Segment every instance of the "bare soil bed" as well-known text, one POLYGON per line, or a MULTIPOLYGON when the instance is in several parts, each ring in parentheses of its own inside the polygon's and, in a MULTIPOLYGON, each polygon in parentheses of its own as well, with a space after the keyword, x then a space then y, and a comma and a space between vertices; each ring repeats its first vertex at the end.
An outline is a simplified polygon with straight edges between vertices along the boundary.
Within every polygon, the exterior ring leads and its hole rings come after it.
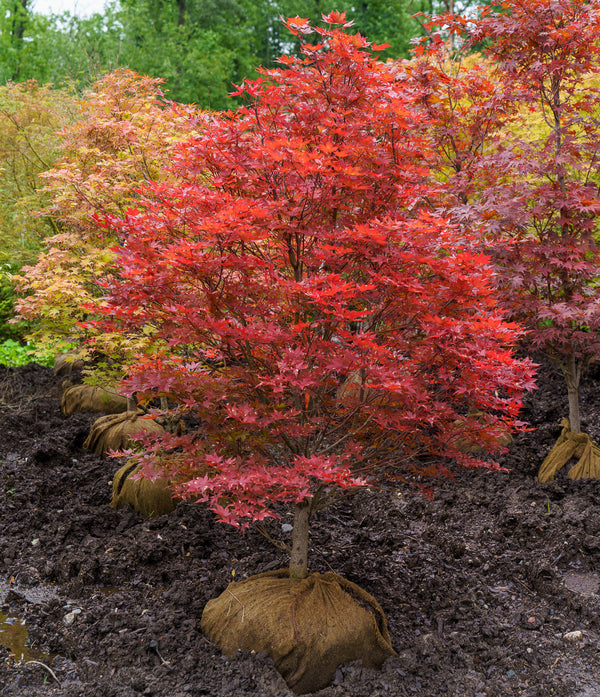
MULTIPOLYGON (((4 697, 200 697, 284 697, 291 693, 267 657, 246 652, 227 660, 199 631, 204 603, 222 592, 230 580, 285 566, 287 557, 254 529, 242 537, 233 529, 215 523, 204 506, 183 503, 171 515, 148 519, 128 508, 114 511, 109 505, 111 479, 120 463, 87 453, 81 446, 96 416, 86 413, 63 417, 59 409, 60 381, 50 370, 34 364, 16 369, 0 368, 0 694, 4 697)), ((313 525, 311 556, 313 571, 334 570, 373 594, 385 610, 396 655, 379 671, 365 670, 356 662, 337 671, 334 684, 317 694, 321 697, 398 697, 406 695, 473 697, 545 696, 594 697, 600 694, 600 481, 571 482, 562 473, 553 484, 540 485, 535 478, 539 464, 559 434, 566 401, 560 377, 546 370, 524 416, 536 430, 520 435, 502 461, 510 472, 460 471, 454 481, 437 481, 431 500, 415 490, 360 492, 323 513, 313 525)), ((598 440, 600 436, 600 369, 588 379, 584 397, 585 430, 598 440)), ((280 525, 291 521, 285 516, 268 529, 285 541, 280 525)))

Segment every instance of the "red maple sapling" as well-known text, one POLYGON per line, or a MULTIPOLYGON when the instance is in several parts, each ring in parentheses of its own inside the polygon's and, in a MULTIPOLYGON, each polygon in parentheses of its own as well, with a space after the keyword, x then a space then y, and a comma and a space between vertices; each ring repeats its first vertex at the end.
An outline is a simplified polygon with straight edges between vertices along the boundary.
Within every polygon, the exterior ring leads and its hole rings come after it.
POLYGON ((247 104, 233 113, 211 115, 200 132, 177 150, 173 183, 149 186, 137 209, 111 221, 124 243, 118 250, 114 275, 107 288, 105 325, 133 330, 151 326, 159 352, 140 357, 127 378, 128 389, 143 397, 166 396, 201 425, 183 436, 166 435, 146 440, 144 452, 135 455, 147 476, 171 476, 182 496, 207 502, 221 520, 239 526, 273 515, 273 503, 284 502, 296 505, 290 572, 299 577, 307 574, 309 516, 329 499, 332 490, 353 488, 403 467, 434 466, 442 470, 448 457, 468 465, 492 465, 460 451, 459 444, 467 439, 493 451, 506 431, 516 427, 522 392, 532 386, 532 365, 511 353, 521 328, 506 322, 498 308, 489 258, 475 251, 479 237, 428 210, 424 145, 417 135, 414 95, 361 36, 349 34, 343 14, 331 13, 322 29, 298 17, 287 20, 289 31, 304 38, 301 55, 281 58, 281 68, 262 71, 261 78, 238 87, 247 104))

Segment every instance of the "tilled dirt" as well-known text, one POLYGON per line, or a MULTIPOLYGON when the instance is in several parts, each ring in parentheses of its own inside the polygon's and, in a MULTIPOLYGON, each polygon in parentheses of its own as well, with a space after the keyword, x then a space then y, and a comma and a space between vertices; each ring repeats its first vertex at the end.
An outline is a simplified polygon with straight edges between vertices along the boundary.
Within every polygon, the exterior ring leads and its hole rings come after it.
MULTIPOLYGON (((16 369, 0 368, 0 691, 1 697, 135 697, 142 694, 163 697, 233 696, 284 697, 291 693, 267 657, 244 652, 228 660, 199 632, 202 607, 232 580, 285 566, 287 557, 254 529, 242 537, 234 529, 215 523, 203 506, 183 502, 171 515, 148 519, 130 509, 109 508, 110 480, 120 463, 87 453, 81 447, 96 414, 60 415, 60 381, 49 369, 31 365, 16 369)), ((566 402, 561 378, 546 371, 524 417, 537 429, 519 436, 502 462, 510 472, 464 470, 453 480, 437 481, 431 500, 415 490, 360 492, 322 513, 313 525, 311 556, 313 571, 334 570, 373 594, 385 611, 397 656, 388 660, 381 671, 364 670, 358 662, 337 670, 334 684, 319 693, 320 697, 393 697, 407 695, 473 697, 543 696, 590 697, 600 696, 600 481, 571 482, 562 473, 553 484, 540 485, 536 479, 537 468, 559 433, 566 402)), ((599 370, 588 379, 583 401, 584 425, 592 437, 600 437, 599 370)), ((291 522, 287 516, 269 526, 270 534, 286 541, 280 525, 291 522)))

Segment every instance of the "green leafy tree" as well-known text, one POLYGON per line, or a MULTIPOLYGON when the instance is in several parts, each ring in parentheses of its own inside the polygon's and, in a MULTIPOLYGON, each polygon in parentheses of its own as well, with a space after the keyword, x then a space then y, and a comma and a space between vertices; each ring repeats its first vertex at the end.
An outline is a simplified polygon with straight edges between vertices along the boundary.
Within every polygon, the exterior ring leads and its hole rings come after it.
POLYGON ((8 324, 14 313, 15 295, 13 277, 24 263, 30 263, 36 258, 44 239, 56 231, 52 217, 35 215, 44 205, 47 198, 43 191, 42 173, 54 164, 60 154, 60 140, 58 132, 77 117, 78 108, 72 94, 64 90, 55 90, 32 81, 0 86, 0 339, 20 338, 27 325, 8 324))
MULTIPOLYGON (((281 54, 298 49, 299 43, 285 31, 281 17, 298 15, 317 21, 334 8, 346 12, 356 30, 375 44, 390 44, 381 57, 390 58, 409 55, 411 39, 424 33, 424 21, 414 14, 450 11, 472 11, 473 1, 381 0, 354 2, 339 0, 328 3, 317 0, 298 2, 287 0, 123 0, 108 5, 103 12, 84 19, 67 13, 48 16, 21 11, 23 20, 16 35, 12 24, 2 28, 5 73, 0 80, 34 78, 41 82, 66 83, 81 90, 87 88, 103 75, 123 65, 141 73, 165 79, 165 92, 174 100, 216 109, 225 109, 237 106, 228 96, 232 84, 254 76, 256 66, 273 67, 281 54)), ((28 8, 30 0, 4 0, 4 3, 25 3, 22 8, 28 8)))
POLYGON ((246 0, 173 0, 165 2, 154 0, 123 0, 117 14, 122 33, 119 59, 139 72, 164 77, 166 93, 178 102, 195 103, 214 109, 228 109, 232 104, 228 96, 233 84, 254 73, 255 68, 269 51, 262 50, 262 42, 268 40, 269 30, 268 17, 265 13, 266 2, 251 3, 246 0))
POLYGON ((104 75, 122 65, 120 47, 122 29, 118 22, 118 18, 114 10, 109 8, 102 14, 95 14, 84 18, 64 13, 60 15, 35 15, 30 25, 30 34, 25 57, 22 78, 34 78, 41 82, 59 85, 63 84, 75 89, 81 93, 104 75))
POLYGON ((50 15, 35 13, 31 10, 32 0, 0 0, 0 83, 33 79, 40 83, 65 84, 83 89, 88 88, 95 80, 115 68, 120 62, 120 47, 122 28, 119 24, 115 6, 108 7, 104 13, 84 18, 73 16, 68 12, 50 15))
POLYGON ((32 0, 1 0, 0 5, 0 80, 4 82, 11 80, 17 80, 21 79, 24 49, 25 49, 28 26, 32 18, 31 11, 32 0))

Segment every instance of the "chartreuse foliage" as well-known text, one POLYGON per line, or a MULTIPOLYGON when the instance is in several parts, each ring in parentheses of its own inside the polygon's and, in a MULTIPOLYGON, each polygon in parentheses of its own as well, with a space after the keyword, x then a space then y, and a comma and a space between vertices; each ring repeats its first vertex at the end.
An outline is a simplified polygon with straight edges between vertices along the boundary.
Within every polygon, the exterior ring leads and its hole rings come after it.
POLYGON ((237 89, 247 104, 233 113, 210 116, 205 128, 177 148, 173 181, 148 186, 135 211, 112 219, 106 232, 127 242, 114 250, 115 272, 100 310, 105 313, 102 329, 131 332, 153 326, 156 354, 142 356, 130 366, 127 388, 146 398, 166 396, 201 422, 199 432, 156 438, 137 457, 150 477, 158 471, 181 482, 180 493, 208 503, 222 521, 242 526, 271 514, 276 501, 315 505, 330 487, 353 487, 403 466, 429 466, 451 456, 466 464, 483 464, 460 453, 457 445, 464 437, 497 451, 502 433, 516 425, 522 392, 531 386, 532 366, 514 357, 511 350, 521 333, 517 325, 506 323, 498 309, 488 257, 476 252, 478 236, 467 229, 459 230, 427 205, 428 152, 417 127, 422 118, 414 105, 414 91, 392 66, 377 59, 366 39, 346 32, 344 14, 331 13, 323 29, 298 17, 287 20, 287 28, 302 41, 302 51, 237 89))
POLYGON ((67 91, 51 89, 32 81, 0 86, 0 340, 6 339, 19 340, 28 329, 25 323, 11 324, 16 297, 13 278, 23 264, 33 261, 37 256, 44 238, 53 233, 52 220, 47 217, 34 215, 43 207, 44 200, 42 172, 53 165, 59 154, 59 137, 56 133, 72 120, 77 111, 75 100, 67 91))
MULTIPOLYGON (((195 110, 167 102, 161 97, 160 80, 143 77, 129 70, 119 70, 101 79, 82 102, 80 118, 61 133, 62 158, 44 174, 47 204, 44 213, 54 222, 57 232, 45 240, 45 249, 34 266, 26 267, 20 280, 21 298, 17 307, 22 318, 35 323, 36 330, 31 338, 42 350, 65 350, 91 336, 83 323, 89 317, 88 304, 100 295, 100 283, 115 254, 110 250, 119 237, 106 233, 99 222, 106 216, 124 216, 128 208, 136 204, 138 188, 146 182, 166 180, 173 144, 187 135, 194 124, 195 110)), ((129 349, 128 337, 103 335, 105 352, 116 357, 129 349)))
POLYGON ((51 167, 59 156, 60 142, 58 132, 76 117, 77 110, 75 98, 67 92, 40 85, 32 80, 21 84, 7 84, 0 87, 0 264, 10 264, 13 269, 36 258, 42 240, 53 232, 51 221, 44 217, 37 217, 31 213, 40 209, 44 202, 42 173, 51 167))

